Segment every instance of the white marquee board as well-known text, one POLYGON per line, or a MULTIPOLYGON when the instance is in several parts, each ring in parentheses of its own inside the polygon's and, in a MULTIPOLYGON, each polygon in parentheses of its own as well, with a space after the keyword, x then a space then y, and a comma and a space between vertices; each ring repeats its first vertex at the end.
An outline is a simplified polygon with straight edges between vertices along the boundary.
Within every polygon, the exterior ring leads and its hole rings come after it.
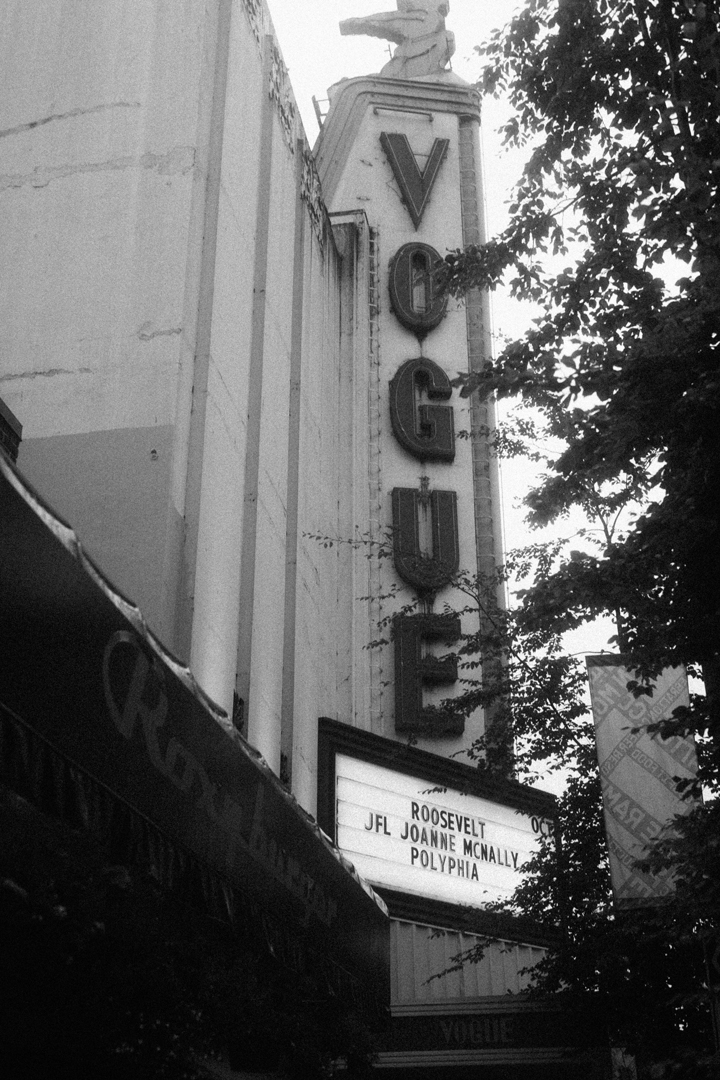
POLYGON ((521 879, 522 866, 536 849, 539 835, 550 832, 549 822, 495 802, 447 788, 434 789, 431 782, 340 754, 336 755, 336 805, 338 846, 370 883, 443 901, 478 906, 509 897, 521 879))

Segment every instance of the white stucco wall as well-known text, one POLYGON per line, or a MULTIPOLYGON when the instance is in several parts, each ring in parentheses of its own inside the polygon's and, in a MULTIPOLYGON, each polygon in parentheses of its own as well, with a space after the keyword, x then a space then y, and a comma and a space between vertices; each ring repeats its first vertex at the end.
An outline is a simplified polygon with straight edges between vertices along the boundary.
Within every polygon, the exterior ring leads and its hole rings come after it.
POLYGON ((201 229, 208 147, 207 118, 211 96, 218 12, 199 0, 126 0, 110 5, 78 0, 25 0, 5 6, 0 51, 0 108, 3 158, 0 196, 0 392, 25 425, 20 467, 58 509, 72 520, 110 576, 141 601, 154 628, 164 631, 162 581, 166 547, 181 506, 168 500, 178 371, 193 358, 201 229))

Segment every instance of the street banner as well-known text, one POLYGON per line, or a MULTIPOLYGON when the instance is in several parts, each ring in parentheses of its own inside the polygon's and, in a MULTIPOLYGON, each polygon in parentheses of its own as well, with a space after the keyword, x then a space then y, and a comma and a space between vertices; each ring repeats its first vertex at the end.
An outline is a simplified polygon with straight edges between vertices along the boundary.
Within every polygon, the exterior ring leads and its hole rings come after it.
POLYGON ((647 731, 650 725, 671 717, 674 710, 689 703, 687 676, 684 668, 666 669, 655 681, 653 695, 634 697, 626 685, 636 676, 624 666, 619 656, 587 656, 591 699, 602 788, 604 815, 614 896, 617 906, 635 906, 656 902, 674 891, 670 872, 652 875, 639 871, 634 864, 647 853, 648 845, 663 833, 674 817, 688 813, 694 806, 693 799, 683 799, 677 790, 677 780, 693 778, 698 770, 693 739, 677 737, 666 739, 647 731))

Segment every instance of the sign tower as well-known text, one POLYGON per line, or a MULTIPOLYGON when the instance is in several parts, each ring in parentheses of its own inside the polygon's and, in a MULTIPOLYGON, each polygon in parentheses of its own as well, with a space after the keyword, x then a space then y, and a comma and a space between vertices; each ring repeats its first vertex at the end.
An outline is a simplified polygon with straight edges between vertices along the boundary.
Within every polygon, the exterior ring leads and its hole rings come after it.
POLYGON ((398 10, 342 22, 341 33, 375 35, 397 44, 394 55, 378 75, 343 80, 330 89, 330 107, 315 150, 324 197, 333 221, 353 207, 366 215, 372 248, 369 351, 371 402, 368 421, 370 500, 367 531, 374 541, 392 533, 392 559, 378 564, 376 617, 380 627, 392 622, 393 646, 377 659, 372 674, 372 730, 389 738, 412 739, 428 750, 450 757, 486 733, 487 718, 444 714, 439 702, 460 693, 462 672, 446 654, 462 633, 474 631, 470 617, 455 614, 466 602, 453 589, 452 579, 458 570, 479 574, 492 583, 501 555, 498 475, 490 444, 494 420, 493 401, 461 399, 452 381, 458 373, 480 370, 492 355, 488 296, 474 290, 462 305, 442 294, 435 286, 435 268, 447 250, 484 241, 479 137, 480 109, 478 93, 448 68, 455 40, 445 27, 448 3, 399 1, 398 10), (414 602, 413 614, 392 614, 392 610, 414 602))

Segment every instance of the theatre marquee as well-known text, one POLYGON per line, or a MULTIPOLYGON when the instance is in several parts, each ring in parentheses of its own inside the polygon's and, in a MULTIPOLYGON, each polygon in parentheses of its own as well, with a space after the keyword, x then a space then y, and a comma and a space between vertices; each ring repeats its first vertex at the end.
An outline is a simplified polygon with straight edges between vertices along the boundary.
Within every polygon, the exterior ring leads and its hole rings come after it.
POLYGON ((361 875, 378 886, 447 903, 478 907, 510 897, 522 878, 523 868, 537 848, 541 836, 551 836, 552 798, 507 781, 484 792, 477 770, 410 748, 396 746, 388 752, 387 741, 363 732, 353 734, 354 745, 348 745, 348 737, 329 722, 322 722, 335 738, 332 752, 321 752, 321 762, 328 775, 319 813, 324 809, 326 820, 322 822, 361 875))

